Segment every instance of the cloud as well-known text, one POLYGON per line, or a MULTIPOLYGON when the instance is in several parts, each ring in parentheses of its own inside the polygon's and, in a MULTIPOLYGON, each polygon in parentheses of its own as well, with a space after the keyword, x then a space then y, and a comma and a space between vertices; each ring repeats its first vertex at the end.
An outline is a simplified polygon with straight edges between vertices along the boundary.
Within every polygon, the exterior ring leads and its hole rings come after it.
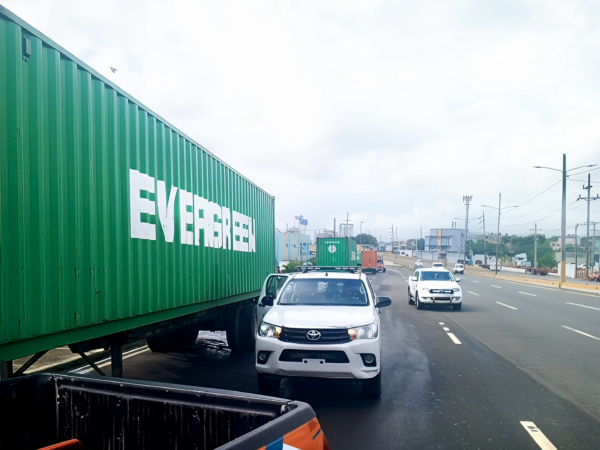
MULTIPOLYGON (((461 195, 474 195, 471 215, 480 216, 482 204, 496 204, 500 191, 506 204, 521 204, 561 178, 557 172, 532 169, 534 165, 559 167, 566 152, 569 168, 600 162, 598 127, 600 110, 597 45, 600 40, 600 7, 587 1, 409 1, 207 1, 173 0, 167 8, 156 0, 122 2, 5 0, 5 6, 58 42, 276 197, 278 227, 285 227, 299 213, 310 219, 309 229, 329 228, 349 212, 353 220, 374 234, 386 236, 392 223, 407 237, 419 230, 446 226, 465 213, 461 195)), ((503 217, 507 232, 527 233, 533 222, 551 214, 560 205, 517 219, 503 217)), ((521 215, 560 200, 559 186, 518 209, 521 215)), ((569 212, 568 227, 585 220, 584 207, 569 212)), ((559 214, 539 223, 549 229, 560 228, 559 214)), ((574 198, 583 183, 570 181, 568 194, 574 198)))

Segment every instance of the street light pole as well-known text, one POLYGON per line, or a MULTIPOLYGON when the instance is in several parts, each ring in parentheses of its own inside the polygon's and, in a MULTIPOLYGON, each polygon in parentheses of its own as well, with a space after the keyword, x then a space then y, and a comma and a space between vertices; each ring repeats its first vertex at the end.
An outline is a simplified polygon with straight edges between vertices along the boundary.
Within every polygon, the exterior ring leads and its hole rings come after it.
POLYGON ((483 226, 484 238, 483 242, 484 256, 484 265, 487 265, 486 243, 487 238, 486 234, 485 225, 485 211, 483 211, 483 226))
POLYGON ((463 196, 463 202, 465 203, 466 209, 465 230, 465 244, 464 248, 463 259, 464 259, 463 264, 466 263, 466 259, 468 236, 468 229, 469 213, 469 209, 470 203, 472 200, 473 196, 463 196))
MULTIPOLYGON (((562 200, 561 235, 561 259, 560 282, 560 286, 565 282, 566 268, 566 195, 566 182, 567 178, 566 159, 566 154, 563 154, 563 161, 562 170, 548 167, 534 166, 534 168, 548 169, 551 170, 561 172, 563 185, 562 188, 562 200)), ((582 168, 594 167, 597 164, 592 164, 569 169, 570 171, 582 168)), ((589 180, 589 173, 588 178, 589 180)), ((589 208, 589 201, 588 206, 589 208)), ((588 235, 589 237, 589 230, 588 235)))

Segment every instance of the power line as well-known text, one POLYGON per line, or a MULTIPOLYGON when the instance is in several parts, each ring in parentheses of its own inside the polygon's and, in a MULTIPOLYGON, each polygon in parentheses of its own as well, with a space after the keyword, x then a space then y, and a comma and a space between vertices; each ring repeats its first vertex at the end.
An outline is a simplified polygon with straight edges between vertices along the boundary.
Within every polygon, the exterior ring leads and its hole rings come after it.
MULTIPOLYGON (((530 222, 518 224, 515 224, 505 225, 506 227, 515 226, 527 225, 545 220, 562 211, 560 210, 559 210, 542 219, 536 220, 530 222)), ((569 209, 569 211, 577 208, 581 206, 583 206, 583 204, 579 205, 574 208, 569 209)), ((566 206, 570 206, 577 202, 577 200, 576 199, 575 201, 566 206)))
MULTIPOLYGON (((536 212, 543 211, 543 210, 549 208, 547 207, 553 206, 557 204, 561 203, 562 199, 558 201, 553 203, 537 210, 527 213, 519 215, 520 216, 513 216, 509 218, 517 218, 532 214, 536 212)), ((576 195, 578 195, 577 191, 576 193, 572 194, 566 198, 570 198, 576 195)))

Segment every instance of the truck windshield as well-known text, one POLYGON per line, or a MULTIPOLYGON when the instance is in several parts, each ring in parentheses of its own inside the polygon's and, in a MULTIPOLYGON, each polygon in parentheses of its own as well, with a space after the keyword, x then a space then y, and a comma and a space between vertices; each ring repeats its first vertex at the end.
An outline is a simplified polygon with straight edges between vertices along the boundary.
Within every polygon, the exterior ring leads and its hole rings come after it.
POLYGON ((438 271, 432 272, 434 271, 430 272, 422 272, 421 279, 423 281, 454 281, 453 277, 452 276, 449 272, 445 271, 438 271))
POLYGON ((321 278, 323 279, 307 279, 291 280, 286 286, 278 302, 279 305, 304 305, 327 306, 367 306, 369 302, 364 283, 360 280, 346 280, 321 278))
POLYGON ((381 259, 378 259, 377 262, 378 264, 382 264, 385 262, 381 259))

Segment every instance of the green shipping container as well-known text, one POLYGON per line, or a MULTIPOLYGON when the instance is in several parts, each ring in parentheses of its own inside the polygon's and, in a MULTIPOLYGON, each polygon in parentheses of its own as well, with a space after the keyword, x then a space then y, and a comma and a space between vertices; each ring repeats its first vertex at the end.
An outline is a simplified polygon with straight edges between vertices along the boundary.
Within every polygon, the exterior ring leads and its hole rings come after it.
POLYGON ((358 259, 357 242, 350 238, 317 238, 317 262, 318 266, 357 266, 358 259))
POLYGON ((0 358, 5 361, 47 349, 100 337, 257 296, 265 277, 274 270, 274 198, 268 194, 121 89, 4 8, 0 7, 0 358))

